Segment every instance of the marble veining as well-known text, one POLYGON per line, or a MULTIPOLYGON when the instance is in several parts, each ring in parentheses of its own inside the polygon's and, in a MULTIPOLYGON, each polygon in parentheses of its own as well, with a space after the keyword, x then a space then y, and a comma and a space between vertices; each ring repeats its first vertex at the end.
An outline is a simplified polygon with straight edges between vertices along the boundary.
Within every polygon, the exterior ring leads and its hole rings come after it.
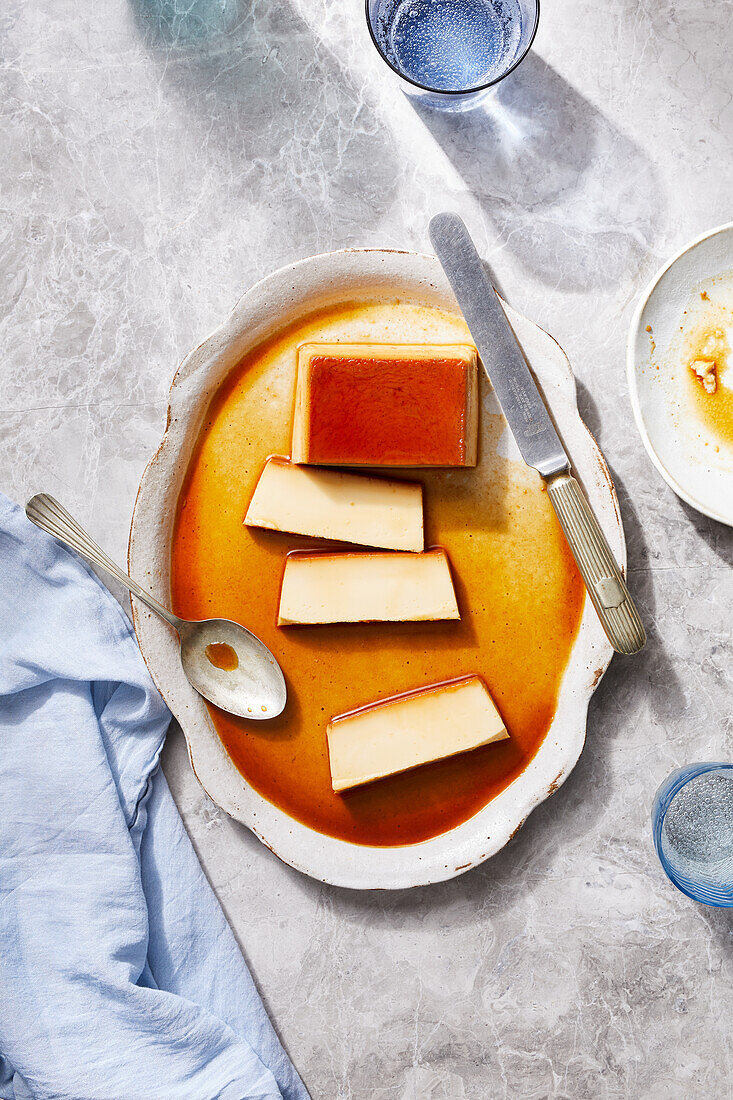
POLYGON ((647 815, 655 788, 671 768, 689 760, 731 758, 731 630, 733 533, 679 502, 649 464, 633 425, 624 376, 625 339, 635 299, 658 265, 692 236, 729 219, 733 183, 730 7, 698 0, 624 0, 603 6, 582 0, 545 0, 534 50, 485 108, 453 119, 418 110, 398 93, 369 43, 359 0, 118 0, 88 7, 68 0, 5 0, 0 13, 0 148, 0 487, 20 501, 39 489, 56 494, 113 554, 123 560, 136 483, 163 430, 168 384, 179 360, 219 322, 247 286, 274 267, 315 252, 357 244, 427 249, 426 222, 438 208, 455 208, 467 219, 507 298, 557 336, 575 366, 582 414, 599 439, 616 477, 629 546, 630 580, 649 626, 650 642, 641 658, 614 661, 592 702, 586 750, 567 784, 535 813, 503 853, 457 881, 410 892, 363 895, 324 887, 291 871, 209 802, 191 774, 180 733, 170 734, 164 765, 186 823, 286 1044, 317 1100, 587 1100, 731 1097, 732 934, 730 914, 692 904, 665 881, 653 852, 647 815))

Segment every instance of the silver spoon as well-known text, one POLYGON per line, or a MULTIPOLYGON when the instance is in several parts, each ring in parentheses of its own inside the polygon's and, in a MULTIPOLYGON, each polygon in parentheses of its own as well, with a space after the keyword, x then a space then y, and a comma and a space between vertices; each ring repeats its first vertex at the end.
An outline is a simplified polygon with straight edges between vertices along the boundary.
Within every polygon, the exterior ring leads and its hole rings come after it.
POLYGON ((121 570, 97 545, 62 506, 49 494, 38 494, 26 504, 26 514, 33 523, 96 565, 104 569, 175 630, 179 634, 182 666, 189 681, 200 694, 223 710, 254 720, 275 718, 285 709, 287 689, 281 668, 267 647, 246 628, 228 619, 185 620, 174 615, 121 570))

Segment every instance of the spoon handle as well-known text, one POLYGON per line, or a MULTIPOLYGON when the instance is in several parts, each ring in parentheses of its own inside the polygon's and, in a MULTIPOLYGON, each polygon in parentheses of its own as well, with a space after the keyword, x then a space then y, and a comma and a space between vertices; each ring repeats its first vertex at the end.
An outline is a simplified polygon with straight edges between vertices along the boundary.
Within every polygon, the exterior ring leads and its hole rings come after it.
POLYGON ((31 498, 26 505, 26 515, 37 526, 78 553, 89 561, 105 570, 128 589, 148 607, 179 632, 181 625, 180 620, 119 568, 113 560, 106 555, 77 522, 53 497, 47 494, 39 494, 31 498))

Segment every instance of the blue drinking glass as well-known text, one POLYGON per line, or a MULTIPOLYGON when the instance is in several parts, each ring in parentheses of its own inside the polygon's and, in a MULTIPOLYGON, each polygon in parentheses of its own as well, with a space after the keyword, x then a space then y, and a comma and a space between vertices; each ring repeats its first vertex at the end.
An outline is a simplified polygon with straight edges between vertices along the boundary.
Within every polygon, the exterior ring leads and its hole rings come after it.
POLYGON ((673 772, 657 790, 652 809, 652 826, 655 847, 664 871, 676 887, 694 900, 713 906, 733 907, 733 764, 709 762, 690 764, 673 772))
POLYGON ((388 66, 400 77, 404 91, 431 106, 457 111, 471 109, 489 93, 490 89, 517 67, 530 49, 538 26, 539 0, 366 0, 367 24, 375 46, 388 66))

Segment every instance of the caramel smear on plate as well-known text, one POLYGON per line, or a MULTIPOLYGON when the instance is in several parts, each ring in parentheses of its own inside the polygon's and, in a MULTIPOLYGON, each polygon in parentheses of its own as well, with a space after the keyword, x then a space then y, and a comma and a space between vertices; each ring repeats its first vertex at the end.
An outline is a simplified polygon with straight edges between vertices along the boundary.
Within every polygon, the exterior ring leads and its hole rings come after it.
POLYGON ((688 390, 689 402, 698 418, 715 439, 733 445, 733 368, 730 363, 731 353, 730 341, 733 336, 733 314, 729 306, 701 298, 702 316, 693 315, 683 327, 682 347, 684 360, 688 366, 688 390))
POLYGON ((695 455, 701 444, 712 452, 733 452, 733 358, 731 351, 733 344, 733 271, 726 271, 712 277, 692 290, 673 337, 663 354, 655 358, 653 345, 650 366, 658 372, 660 381, 667 389, 671 417, 688 439, 695 455))

